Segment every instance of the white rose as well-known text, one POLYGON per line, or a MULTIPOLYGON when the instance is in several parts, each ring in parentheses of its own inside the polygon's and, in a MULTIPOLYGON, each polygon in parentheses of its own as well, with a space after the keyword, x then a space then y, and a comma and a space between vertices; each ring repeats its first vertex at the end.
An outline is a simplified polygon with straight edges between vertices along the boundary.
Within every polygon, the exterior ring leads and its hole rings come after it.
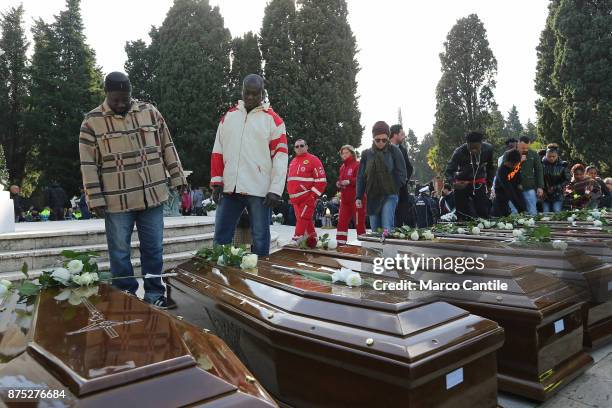
POLYGON ((362 285, 362 281, 361 277, 358 273, 354 272, 353 272, 347 276, 345 281, 348 286, 352 287, 357 286, 357 287, 362 285))
POLYGON ((332 275, 332 283, 334 283, 338 281, 342 282, 346 282, 348 276, 354 273, 351 269, 345 268, 341 268, 340 270, 336 270, 332 275))
POLYGON ((8 288, 6 286, 2 285, 0 285, 0 296, 4 296, 8 291, 8 288))
POLYGON ((251 269, 257 267, 258 259, 258 258, 257 254, 247 254, 249 255, 245 255, 242 257, 242 261, 240 265, 241 269, 251 269))
POLYGON ((568 245, 566 242, 559 240, 554 240, 552 243, 553 248, 563 250, 567 249, 568 245))
POLYGON ((2 279, 1 281, 0 279, 0 284, 8 289, 12 286, 12 282, 6 279, 2 279))
POLYGON ((97 276, 96 274, 85 272, 87 273, 82 273, 82 274, 73 276, 73 281, 74 281, 81 286, 87 286, 91 284, 97 280, 97 276), (79 282, 76 282, 75 279, 79 275, 79 282))
POLYGON ((218 257, 217 264, 218 265, 224 266, 225 264, 224 257, 225 256, 221 255, 218 257))
POLYGON ((401 239, 405 239, 406 237, 406 235, 402 233, 400 233, 399 238, 401 239))
POLYGON ((234 255, 239 255, 241 251, 241 249, 240 248, 232 247, 231 250, 231 254, 234 255))
POLYGON ((337 248, 338 244, 336 240, 334 239, 330 239, 328 242, 328 246, 327 244, 328 249, 332 250, 337 248))
POLYGON ((430 230, 426 230, 423 234, 423 237, 427 240, 432 240, 434 239, 434 235, 430 230))
POLYGON ((586 221, 591 222, 595 219, 591 216, 588 216, 586 219, 586 221))
POLYGON ((526 221, 526 225, 531 227, 535 225, 535 221, 534 219, 530 219, 526 221))
POLYGON ((80 260, 72 260, 68 262, 67 267, 66 267, 71 274, 72 275, 81 273, 83 269, 83 262, 80 260))
POLYGON ((319 240, 318 242, 317 240, 316 247, 317 248, 323 248, 323 242, 319 240))
POLYGON ((503 222, 499 222, 498 221, 497 226, 500 229, 504 229, 506 228, 506 224, 503 222))
POLYGON ((542 217, 541 220, 544 221, 550 221, 551 218, 549 217, 542 217))
POLYGON ((485 227, 485 226, 482 222, 480 223, 476 226, 480 229, 484 229, 485 227))
POLYGON ((522 218, 521 218, 517 220, 517 223, 522 225, 523 224, 527 221, 526 220, 522 218))
POLYGON ((419 236, 418 231, 414 230, 416 231, 413 231, 410 235, 410 239, 413 240, 419 240, 419 236))
POLYGON ((513 236, 515 237, 519 237, 523 235, 523 230, 519 229, 514 229, 513 232, 513 236))
POLYGON ((484 224, 485 228, 489 228, 493 225, 492 224, 490 221, 486 220, 485 219, 484 224))
POLYGON ((480 234, 481 231, 479 227, 473 227, 471 232, 476 235, 480 234))
POLYGON ((601 212, 599 211, 592 211, 591 214, 594 219, 599 219, 601 216, 601 212))
POLYGON ((600 227, 602 226, 602 222, 599 220, 595 220, 594 222, 593 220, 593 225, 596 227, 600 227))
POLYGON ((65 285, 70 281, 72 275, 69 270, 68 270, 64 268, 55 268, 52 272, 51 277, 57 281, 65 285))
POLYGON ((467 231, 463 228, 458 228, 457 231, 458 234, 465 234, 467 231))
POLYGON ((567 219, 568 222, 572 222, 576 219, 572 216, 571 216, 567 218, 567 219))

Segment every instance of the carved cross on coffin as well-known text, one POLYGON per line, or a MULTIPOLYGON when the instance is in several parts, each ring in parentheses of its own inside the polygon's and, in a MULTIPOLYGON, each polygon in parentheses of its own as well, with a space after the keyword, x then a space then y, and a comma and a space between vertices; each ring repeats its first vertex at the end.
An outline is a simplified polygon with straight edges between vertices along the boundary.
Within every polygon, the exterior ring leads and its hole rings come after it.
POLYGON ((87 298, 81 296, 81 301, 87 308, 90 315, 89 320, 90 324, 78 330, 66 333, 67 336, 93 331, 101 329, 112 339, 120 336, 114 328, 114 326, 125 325, 139 322, 143 319, 135 319, 127 321, 120 321, 106 320, 105 316, 98 310, 95 307, 87 298))

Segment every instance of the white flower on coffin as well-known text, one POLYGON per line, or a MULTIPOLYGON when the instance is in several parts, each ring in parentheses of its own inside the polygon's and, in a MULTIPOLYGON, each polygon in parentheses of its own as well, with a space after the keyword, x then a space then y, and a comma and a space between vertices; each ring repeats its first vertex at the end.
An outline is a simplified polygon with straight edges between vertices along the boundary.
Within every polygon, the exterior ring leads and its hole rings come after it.
POLYGON ((523 230, 521 229, 514 229, 513 232, 512 231, 514 237, 518 238, 522 236, 523 234, 523 230))
POLYGON ((463 228, 458 228, 457 231, 458 234, 465 234, 467 231, 463 228))
POLYGON ((407 236, 403 233, 400 233, 399 236, 400 239, 405 239, 406 237, 407 236))
POLYGON ((503 222, 498 222, 497 224, 497 228, 501 229, 505 229, 506 228, 506 224, 503 222))
POLYGON ((567 249, 568 245, 566 242, 559 240, 553 240, 552 243, 553 248, 562 250, 562 251, 567 249))
POLYGON ((68 300, 72 292, 71 289, 65 289, 53 298, 58 301, 63 301, 68 300))
POLYGON ((418 231, 414 230, 416 231, 414 231, 410 234, 410 238, 411 240, 415 240, 415 241, 419 240, 420 237, 418 231))
POLYGON ((601 215, 601 212, 599 211, 591 211, 591 216, 595 219, 600 219, 601 215))
POLYGON ((338 244, 336 240, 334 239, 330 239, 327 244, 327 248, 331 250, 333 250, 337 248, 338 244))
POLYGON ((322 249, 324 244, 323 245, 323 241, 319 240, 318 240, 316 244, 316 248, 322 249))
POLYGON ((8 288, 6 286, 2 285, 0 285, 0 296, 4 296, 8 291, 8 288))
POLYGON ((483 223, 485 228, 491 228, 492 224, 490 221, 486 220, 484 220, 483 223))
POLYGON ((427 230, 423 232, 423 237, 427 240, 433 240, 435 237, 433 233, 429 230, 427 230))
POLYGON ((590 222, 594 221, 594 218, 592 216, 588 216, 586 219, 586 221, 590 222))
POLYGON ((551 217, 550 217, 546 216, 548 217, 542 217, 541 220, 544 221, 550 221, 551 219, 551 217))
POLYGON ((534 219, 531 219, 527 220, 525 224, 530 227, 533 227, 535 225, 535 221, 534 219))
POLYGON ((224 256, 222 255, 220 255, 217 260, 217 265, 223 266, 225 265, 224 256))
POLYGON ((362 285, 362 281, 361 277, 358 273, 354 272, 351 272, 346 278, 345 283, 350 287, 357 287, 362 285))
POLYGON ((258 258, 257 254, 247 254, 249 255, 245 255, 242 257, 242 261, 240 265, 241 269, 252 269, 257 267, 258 258))
POLYGON ((95 273, 86 272, 79 275, 75 275, 72 277, 72 281, 78 285, 81 286, 86 286, 90 285, 95 282, 98 281, 98 275, 95 273))
POLYGON ((80 260, 76 260, 76 259, 68 262, 66 269, 73 275, 81 273, 83 269, 83 262, 80 260))
POLYGON ((349 278, 347 277, 353 273, 354 273, 351 269, 345 268, 341 268, 340 270, 336 270, 332 275, 332 283, 334 283, 338 281, 347 283, 345 281, 349 278))
POLYGON ((479 227, 473 227, 471 231, 473 235, 474 234, 476 235, 480 234, 481 231, 479 227))
POLYGON ((453 222, 457 220, 457 218, 454 212, 450 212, 452 213, 448 213, 441 216, 441 220, 449 222, 453 222))
POLYGON ((522 218, 521 218, 517 220, 517 223, 522 225, 525 224, 526 220, 522 218))
POLYGON ((596 227, 601 227, 603 223, 599 220, 595 220, 594 222, 593 220, 593 225, 596 227))
POLYGON ((571 216, 567 218, 568 223, 569 222, 573 222, 575 220, 574 216, 571 216))
POLYGON ((477 227, 482 230, 483 228, 484 230, 485 226, 481 221, 480 223, 478 223, 477 227))
POLYGON ((512 230, 514 227, 512 223, 506 223, 505 225, 505 229, 510 230, 512 230))
POLYGON ((64 268, 55 268, 52 272, 51 277, 55 280, 67 286, 70 280, 72 275, 69 270, 68 270, 64 268))
POLYGON ((89 287, 86 286, 73 289, 66 289, 54 298, 61 301, 62 301, 67 299, 70 304, 74 306, 80 305, 82 302, 82 298, 88 298, 94 295, 98 295, 99 286, 93 286, 89 287))
POLYGON ((4 286, 8 289, 12 287, 12 282, 6 279, 1 279, 0 281, 0 285, 4 286))
POLYGON ((232 247, 230 250, 232 255, 239 255, 242 250, 240 248, 232 247))

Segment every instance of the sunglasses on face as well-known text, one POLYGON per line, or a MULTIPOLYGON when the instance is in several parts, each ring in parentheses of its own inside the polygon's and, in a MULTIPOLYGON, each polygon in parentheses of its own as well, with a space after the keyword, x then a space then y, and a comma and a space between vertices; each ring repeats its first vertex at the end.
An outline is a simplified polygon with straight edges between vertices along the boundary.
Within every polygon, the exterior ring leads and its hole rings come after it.
POLYGON ((301 148, 305 147, 305 144, 298 144, 300 145, 296 145, 293 147, 297 148, 301 148))
POLYGON ((373 140, 377 143, 385 143, 389 140, 386 138, 376 138, 373 140))

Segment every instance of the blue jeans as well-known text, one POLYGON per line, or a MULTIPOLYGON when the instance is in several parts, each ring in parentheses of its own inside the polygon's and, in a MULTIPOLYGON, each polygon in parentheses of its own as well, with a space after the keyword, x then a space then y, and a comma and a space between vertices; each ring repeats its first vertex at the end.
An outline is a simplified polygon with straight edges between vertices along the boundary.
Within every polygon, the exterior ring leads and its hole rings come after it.
POLYGON ((271 237, 270 239, 271 209, 263 205, 264 198, 254 196, 223 193, 216 210, 215 223, 214 243, 220 245, 231 244, 233 240, 236 226, 245 207, 248 211, 251 228, 251 233, 253 241, 251 251, 259 256, 265 256, 269 255, 271 237))
POLYGON ((374 215, 369 215, 370 225, 372 231, 376 231, 380 227, 389 231, 393 230, 395 223, 395 211, 399 200, 399 196, 397 194, 393 194, 386 197, 383 202, 381 209, 379 213, 374 215))
POLYGON ((554 202, 544 201, 542 202, 543 210, 543 212, 552 212, 557 213, 561 211, 563 202, 564 201, 561 200, 557 201, 552 201, 554 202))
MULTIPOLYGON (((131 236, 136 223, 140 245, 140 255, 142 275, 149 274, 158 275, 162 273, 163 263, 163 231, 164 227, 163 212, 163 206, 159 205, 145 210, 132 211, 121 213, 107 213, 105 217, 105 224, 111 270, 114 277, 134 276, 133 269, 131 262, 131 236)), ((164 295, 165 289, 160 278, 143 279, 145 292, 144 300, 151 303, 164 295)), ((137 279, 126 279, 114 280, 112 285, 118 288, 135 294, 138 287, 137 279)))
MULTIPOLYGON (((526 207, 526 212, 531 215, 537 215, 537 197, 535 188, 530 190, 527 190, 522 192, 526 207)), ((518 212, 511 201, 509 204, 512 214, 516 214, 518 212)))

